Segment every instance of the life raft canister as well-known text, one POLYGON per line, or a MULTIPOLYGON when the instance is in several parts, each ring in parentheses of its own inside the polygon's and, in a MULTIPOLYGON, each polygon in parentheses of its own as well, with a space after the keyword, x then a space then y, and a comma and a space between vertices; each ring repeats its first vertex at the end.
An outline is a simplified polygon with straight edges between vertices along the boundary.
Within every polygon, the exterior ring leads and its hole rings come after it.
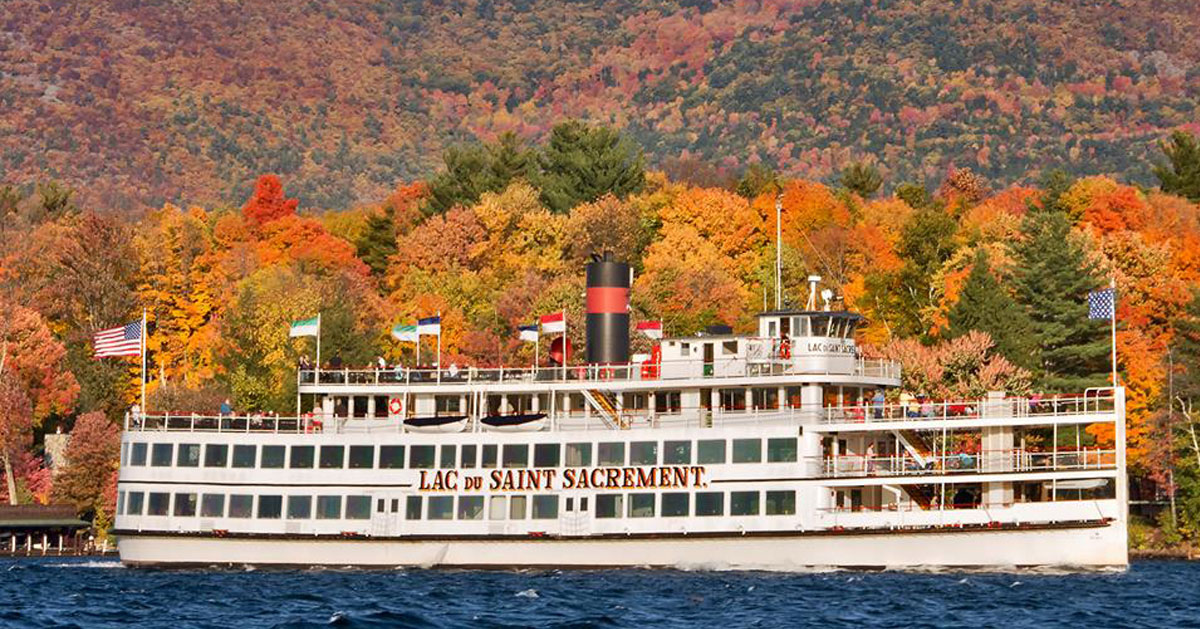
POLYGON ((391 397, 388 404, 389 413, 392 415, 398 415, 402 414, 403 408, 403 403, 401 398, 397 397, 391 397))

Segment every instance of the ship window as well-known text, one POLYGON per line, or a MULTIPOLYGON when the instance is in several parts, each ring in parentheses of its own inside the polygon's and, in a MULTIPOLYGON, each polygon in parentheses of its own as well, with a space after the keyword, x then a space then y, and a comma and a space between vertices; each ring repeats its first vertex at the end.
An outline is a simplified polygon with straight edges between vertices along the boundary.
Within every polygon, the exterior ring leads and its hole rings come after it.
POLYGON ((206 444, 204 454, 204 467, 217 467, 222 468, 227 466, 228 462, 228 445, 222 444, 206 444))
POLYGON ((794 515, 796 512, 795 491, 767 491, 765 496, 766 510, 766 515, 794 515))
POLYGON ((637 493, 629 495, 629 517, 635 518, 650 517, 654 517, 655 498, 655 494, 651 493, 637 493))
POLYGON ((200 444, 179 444, 177 455, 176 465, 180 467, 198 467, 200 462, 200 444))
POLYGON ((345 515, 346 519, 365 520, 370 518, 370 497, 366 496, 346 496, 345 515))
POLYGON ((558 517, 559 497, 556 495, 534 495, 532 503, 532 519, 555 519, 558 517))
POLYGON ((754 409, 774 409, 778 408, 778 397, 779 389, 774 387, 767 388, 756 388, 752 389, 752 401, 754 409))
POLYGON ((625 466, 625 443, 621 442, 602 442, 597 444, 598 465, 603 466, 625 466))
POLYGON ((754 463, 761 462, 762 456, 762 443, 760 439, 734 439, 732 446, 732 459, 734 463, 754 463))
POLYGON ((457 520, 483 520, 483 512, 484 500, 483 496, 459 496, 458 501, 457 520))
POLYGON ((745 516, 752 515, 756 516, 760 514, 759 496, 759 492, 755 491, 735 491, 730 493, 730 514, 734 516, 745 516))
POLYGON ((812 317, 812 336, 817 337, 824 337, 828 335, 828 329, 829 321, 828 317, 812 317))
POLYGON ((487 444, 482 446, 481 457, 481 468, 495 468, 497 465, 497 454, 498 446, 494 444, 487 444))
POLYGON ((257 517, 260 519, 279 519, 282 514, 282 496, 276 495, 264 495, 258 497, 258 504, 257 517))
POLYGON ((168 514, 170 502, 170 493, 150 492, 147 507, 147 515, 154 516, 164 516, 168 514))
POLYGON ((142 515, 144 499, 144 492, 130 492, 128 495, 128 500, 126 512, 126 515, 134 515, 138 516, 142 515))
POLYGON ((527 497, 523 495, 510 496, 509 515, 509 519, 516 520, 522 520, 526 518, 527 506, 527 497))
POLYGON ((390 513, 399 513, 399 502, 400 502, 398 498, 393 498, 390 502, 390 513))
POLYGON ((376 500, 376 513, 386 513, 386 503, 387 503, 386 499, 380 498, 376 500))
POLYGON ((288 496, 288 511, 287 515, 288 519, 307 519, 311 517, 312 504, 312 500, 311 496, 288 496))
POLYGON ((319 464, 322 469, 343 469, 345 462, 345 448, 342 446, 320 446, 320 457, 319 464))
POLYGON ((415 445, 411 446, 409 458, 409 467, 416 469, 424 469, 433 468, 435 463, 435 447, 431 445, 415 445))
POLYGON ((697 492, 695 504, 695 516, 720 516, 724 514, 724 494, 721 492, 697 492))
POLYGON ((432 520, 448 520, 453 519, 454 512, 453 497, 449 496, 433 496, 428 499, 427 504, 428 506, 427 519, 432 520))
POLYGON ((596 496, 596 518, 620 518, 623 511, 623 494, 600 494, 596 496))
POLYGON ((195 516, 197 503, 197 494, 193 493, 176 493, 174 496, 174 506, 173 515, 183 517, 190 517, 195 516))
POLYGON ((407 520, 420 520, 422 511, 422 496, 408 496, 406 500, 406 512, 405 516, 407 520))
POLYGON ((681 411, 681 391, 661 391, 654 394, 655 408, 655 413, 676 413, 681 411))
POLYGON ((796 438, 770 438, 767 442, 767 462, 796 462, 798 455, 796 438))
POLYGON ((173 444, 165 443, 157 443, 152 445, 151 454, 151 466, 156 467, 170 467, 173 453, 173 444))
POLYGON ((454 445, 447 445, 449 444, 440 446, 440 451, 439 468, 452 468, 456 467, 457 457, 457 447, 454 445))
POLYGON ((503 446, 503 467, 508 468, 519 468, 528 466, 529 449, 527 444, 507 444, 503 446))
POLYGON ((722 341, 722 355, 736 355, 738 348, 738 341, 734 340, 727 341, 722 341))
POLYGON ((723 440, 699 440, 697 443, 697 462, 700 464, 724 464, 726 461, 726 442, 723 440))
POLYGON ((502 520, 506 519, 508 506, 506 496, 493 496, 489 498, 489 505, 488 520, 502 520))
POLYGON ((663 465, 691 465, 691 441, 666 441, 663 445, 663 465))
POLYGON ((230 496, 228 517, 233 518, 248 518, 252 517, 253 495, 239 495, 235 494, 230 496))
POLYGON ((380 445, 379 464, 381 469, 399 469, 404 467, 404 452, 405 446, 401 445, 380 445))
POLYGON ((285 446, 277 445, 263 445, 261 452, 261 467, 264 468, 274 469, 283 468, 284 464, 286 451, 285 446))
POLYGON ((776 328, 777 324, 776 320, 769 320, 768 323, 768 329, 767 336, 772 337, 776 336, 776 328))
POLYGON ((224 517, 225 498, 225 494, 203 494, 201 501, 201 517, 224 517))
POLYGON ((460 455, 461 467, 465 469, 475 468, 477 464, 477 446, 473 444, 469 445, 462 445, 460 449, 460 455))
POLYGON ((316 505, 317 509, 316 514, 317 519, 341 519, 342 496, 338 495, 325 495, 318 496, 316 505))
POLYGON ((568 443, 566 449, 566 465, 569 467, 587 467, 591 466, 592 456, 592 443, 568 443))
POLYGON ((801 317, 793 317, 792 332, 792 337, 805 337, 810 336, 810 331, 808 328, 808 317, 799 316, 801 317))
POLYGON ((118 491, 117 502, 117 515, 119 516, 124 515, 125 497, 125 491, 118 491))
POLYGON ((534 467, 542 468, 551 467, 558 467, 560 459, 560 445, 556 443, 543 443, 534 445, 534 467))
POLYGON ((648 442, 634 442, 630 443, 630 465, 658 465, 658 443, 653 441, 648 442))
POLYGON ((460 396, 454 395, 439 395, 435 397, 435 406, 437 414, 460 413, 460 396))
POLYGON ((289 467, 292 469, 302 469, 313 468, 315 461, 315 446, 290 446, 290 452, 289 467))
POLYGON ((370 469, 374 467, 374 446, 350 446, 349 451, 349 468, 354 469, 370 469))
POLYGON ((726 411, 745 410, 745 389, 720 389, 719 392, 720 397, 721 409, 726 411))
POLYGON ((661 512, 663 517, 687 516, 689 513, 689 493, 663 493, 661 500, 661 512))
POLYGON ((233 445, 232 468, 251 468, 255 467, 256 461, 256 446, 252 445, 233 445))
POLYGON ((680 357, 688 357, 690 354, 690 344, 687 342, 680 342, 680 357))
POLYGON ((147 450, 147 444, 143 442, 134 442, 131 447, 130 464, 132 466, 146 466, 147 450))

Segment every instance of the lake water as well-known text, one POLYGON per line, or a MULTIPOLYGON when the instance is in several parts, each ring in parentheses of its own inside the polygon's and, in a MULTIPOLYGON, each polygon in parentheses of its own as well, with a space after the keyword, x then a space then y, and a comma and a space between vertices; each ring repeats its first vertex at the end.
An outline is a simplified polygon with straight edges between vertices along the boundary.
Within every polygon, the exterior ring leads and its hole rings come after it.
POLYGON ((8 627, 294 627, 719 627, 723 628, 825 626, 884 627, 1167 627, 1200 626, 1200 563, 1173 561, 1135 563, 1127 572, 1060 574, 1020 571, 1008 573, 887 573, 831 572, 799 574, 625 570, 596 571, 478 572, 430 570, 398 571, 167 571, 126 569, 114 560, 48 558, 0 561, 0 625, 8 627))

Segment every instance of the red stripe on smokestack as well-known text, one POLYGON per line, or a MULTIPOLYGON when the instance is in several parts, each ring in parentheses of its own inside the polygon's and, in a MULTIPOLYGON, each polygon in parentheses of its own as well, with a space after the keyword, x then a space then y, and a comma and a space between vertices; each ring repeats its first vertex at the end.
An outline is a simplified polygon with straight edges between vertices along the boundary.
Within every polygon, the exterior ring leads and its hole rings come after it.
POLYGON ((624 314, 628 312, 628 304, 629 288, 613 286, 593 286, 587 288, 587 312, 595 314, 611 313, 616 314, 624 314))

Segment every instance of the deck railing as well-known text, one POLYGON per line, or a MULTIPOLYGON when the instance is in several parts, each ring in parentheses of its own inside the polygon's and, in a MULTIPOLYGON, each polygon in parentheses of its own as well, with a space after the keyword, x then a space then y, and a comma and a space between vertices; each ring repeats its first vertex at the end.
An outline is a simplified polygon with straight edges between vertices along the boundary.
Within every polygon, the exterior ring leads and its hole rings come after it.
POLYGON ((830 407, 823 409, 823 423, 879 423, 928 420, 960 420, 983 419, 990 417, 1048 417, 1087 414, 1105 415, 1115 411, 1115 399, 1110 388, 1080 395, 1060 395, 1040 397, 1010 397, 994 399, 983 398, 964 400, 932 402, 912 402, 907 404, 887 403, 830 407))
POLYGON ((561 367, 493 368, 474 368, 444 367, 440 369, 395 367, 362 369, 302 369, 297 372, 298 383, 303 386, 403 385, 541 383, 663 381, 711 378, 816 375, 848 375, 873 378, 899 379, 901 367, 895 361, 857 358, 851 371, 814 371, 805 367, 802 358, 797 362, 774 358, 755 360, 717 358, 707 363, 692 360, 666 361, 660 364, 648 363, 635 363, 615 365, 585 365, 561 367), (676 370, 679 366, 696 367, 685 372, 676 370))
POLYGON ((1082 470, 1095 469, 1114 469, 1117 463, 1117 453, 1115 449, 1081 448, 1080 449, 1043 451, 1019 449, 986 450, 978 452, 941 452, 927 456, 921 461, 907 453, 870 457, 859 454, 851 454, 820 458, 820 475, 828 478, 884 476, 925 476, 937 474, 978 474, 1082 470))

